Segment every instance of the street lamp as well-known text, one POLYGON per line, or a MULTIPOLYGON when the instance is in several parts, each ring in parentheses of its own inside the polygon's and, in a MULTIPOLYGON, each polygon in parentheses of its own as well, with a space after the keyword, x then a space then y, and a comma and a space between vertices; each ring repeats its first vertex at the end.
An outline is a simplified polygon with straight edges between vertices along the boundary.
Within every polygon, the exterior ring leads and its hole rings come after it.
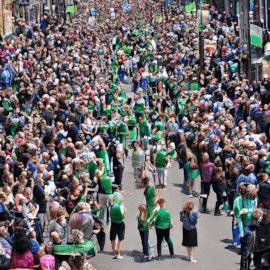
POLYGON ((206 9, 202 10, 203 6, 204 0, 196 0, 196 4, 197 24, 197 28, 199 32, 199 53, 200 57, 199 62, 199 67, 200 71, 202 71, 204 66, 204 38, 202 32, 207 24, 208 24, 209 18, 209 10, 206 9))

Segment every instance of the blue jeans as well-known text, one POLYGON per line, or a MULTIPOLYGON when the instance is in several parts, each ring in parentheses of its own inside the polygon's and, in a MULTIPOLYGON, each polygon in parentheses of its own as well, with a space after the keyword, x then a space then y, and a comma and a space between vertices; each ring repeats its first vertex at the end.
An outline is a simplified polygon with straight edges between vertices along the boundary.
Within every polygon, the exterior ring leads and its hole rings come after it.
POLYGON ((125 69, 119 69, 118 74, 118 76, 121 82, 123 82, 123 81, 125 74, 125 69))
POLYGON ((144 255, 149 256, 149 250, 148 241, 149 231, 139 231, 140 233, 141 240, 143 247, 143 251, 144 255))

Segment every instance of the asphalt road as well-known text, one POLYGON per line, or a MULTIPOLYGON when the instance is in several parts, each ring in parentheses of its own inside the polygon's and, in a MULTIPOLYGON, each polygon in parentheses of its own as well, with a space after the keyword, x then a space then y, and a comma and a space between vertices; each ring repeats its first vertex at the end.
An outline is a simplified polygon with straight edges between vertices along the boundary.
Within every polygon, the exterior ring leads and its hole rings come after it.
POLYGON ((224 248, 228 245, 225 240, 233 238, 231 229, 232 219, 226 216, 213 216, 213 212, 215 203, 215 194, 211 190, 208 207, 212 213, 201 215, 198 221, 197 229, 198 231, 198 246, 195 250, 194 258, 198 260, 198 264, 190 263, 184 259, 187 254, 186 248, 182 246, 182 224, 180 221, 179 212, 186 201, 192 200, 198 209, 199 207, 198 198, 190 198, 181 192, 183 180, 183 172, 178 169, 178 163, 174 162, 168 173, 168 191, 161 190, 159 194, 167 200, 167 209, 171 214, 174 226, 171 230, 171 236, 174 245, 175 259, 170 259, 168 247, 164 246, 162 250, 165 259, 162 261, 153 260, 149 262, 142 262, 137 256, 142 253, 142 247, 137 226, 138 206, 142 203, 146 203, 143 194, 143 189, 136 189, 135 186, 131 161, 127 159, 123 177, 123 190, 125 191, 124 204, 127 210, 127 216, 125 220, 126 227, 126 231, 122 254, 125 258, 122 260, 116 260, 112 259, 112 252, 109 237, 110 224, 105 228, 106 234, 106 241, 104 253, 96 255, 90 262, 99 270, 119 270, 170 269, 183 269, 188 270, 192 269, 209 270, 235 270, 239 269, 240 256, 236 253, 240 250, 228 250, 224 248), (133 195, 128 195, 129 190, 133 195))

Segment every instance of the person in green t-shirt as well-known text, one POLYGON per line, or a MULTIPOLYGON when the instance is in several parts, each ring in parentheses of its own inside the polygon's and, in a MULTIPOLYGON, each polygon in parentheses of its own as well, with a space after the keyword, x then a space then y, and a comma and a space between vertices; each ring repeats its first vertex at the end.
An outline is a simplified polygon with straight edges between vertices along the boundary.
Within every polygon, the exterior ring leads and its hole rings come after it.
POLYGON ((152 216, 148 219, 147 224, 154 225, 156 229, 157 241, 158 260, 162 260, 164 259, 161 255, 161 247, 163 239, 165 238, 165 240, 168 244, 169 249, 171 257, 171 258, 175 258, 174 257, 173 243, 170 237, 170 230, 172 227, 171 215, 170 214, 166 209, 166 202, 164 198, 159 198, 158 203, 160 207, 160 209, 155 211, 152 216))
POLYGON ((143 248, 143 252, 144 254, 142 257, 142 259, 147 258, 145 259, 151 260, 152 258, 151 254, 150 256, 148 241, 149 235, 149 228, 147 225, 147 207, 145 204, 141 204, 139 207, 140 214, 138 216, 138 228, 140 235, 143 248))
POLYGON ((114 192, 113 196, 114 204, 111 208, 110 211, 111 222, 110 237, 113 253, 113 258, 116 259, 123 259, 123 256, 120 255, 124 239, 125 231, 125 226, 124 219, 126 216, 126 210, 123 204, 123 192, 119 191, 120 192, 114 192), (115 244, 116 236, 118 236, 118 247, 116 251, 115 247, 115 244))
MULTIPOLYGON (((154 166, 156 166, 156 169, 158 174, 158 178, 159 184, 163 189, 167 190, 167 184, 168 168, 172 167, 171 166, 170 159, 171 161, 171 156, 167 155, 167 152, 163 149, 157 149, 158 151, 154 158, 154 166)), ((164 146, 163 147, 164 149, 164 146)))
POLYGON ((146 199, 147 209, 147 220, 150 216, 151 217, 153 211, 154 205, 155 194, 155 190, 154 186, 150 185, 150 181, 149 177, 144 177, 144 179, 142 181, 142 185, 145 189, 144 191, 144 195, 146 199))

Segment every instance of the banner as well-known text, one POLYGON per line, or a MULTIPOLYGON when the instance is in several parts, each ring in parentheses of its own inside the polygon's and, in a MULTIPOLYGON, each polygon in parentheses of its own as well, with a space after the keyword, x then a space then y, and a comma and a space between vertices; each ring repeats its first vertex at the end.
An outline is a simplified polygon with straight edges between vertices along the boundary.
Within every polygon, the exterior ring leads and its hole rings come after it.
POLYGON ((250 24, 250 39, 251 45, 253 45, 260 48, 263 48, 263 30, 262 28, 252 24, 250 24))
POLYGON ((194 2, 190 3, 190 4, 185 6, 186 11, 187 13, 191 13, 195 8, 195 3, 194 2))

